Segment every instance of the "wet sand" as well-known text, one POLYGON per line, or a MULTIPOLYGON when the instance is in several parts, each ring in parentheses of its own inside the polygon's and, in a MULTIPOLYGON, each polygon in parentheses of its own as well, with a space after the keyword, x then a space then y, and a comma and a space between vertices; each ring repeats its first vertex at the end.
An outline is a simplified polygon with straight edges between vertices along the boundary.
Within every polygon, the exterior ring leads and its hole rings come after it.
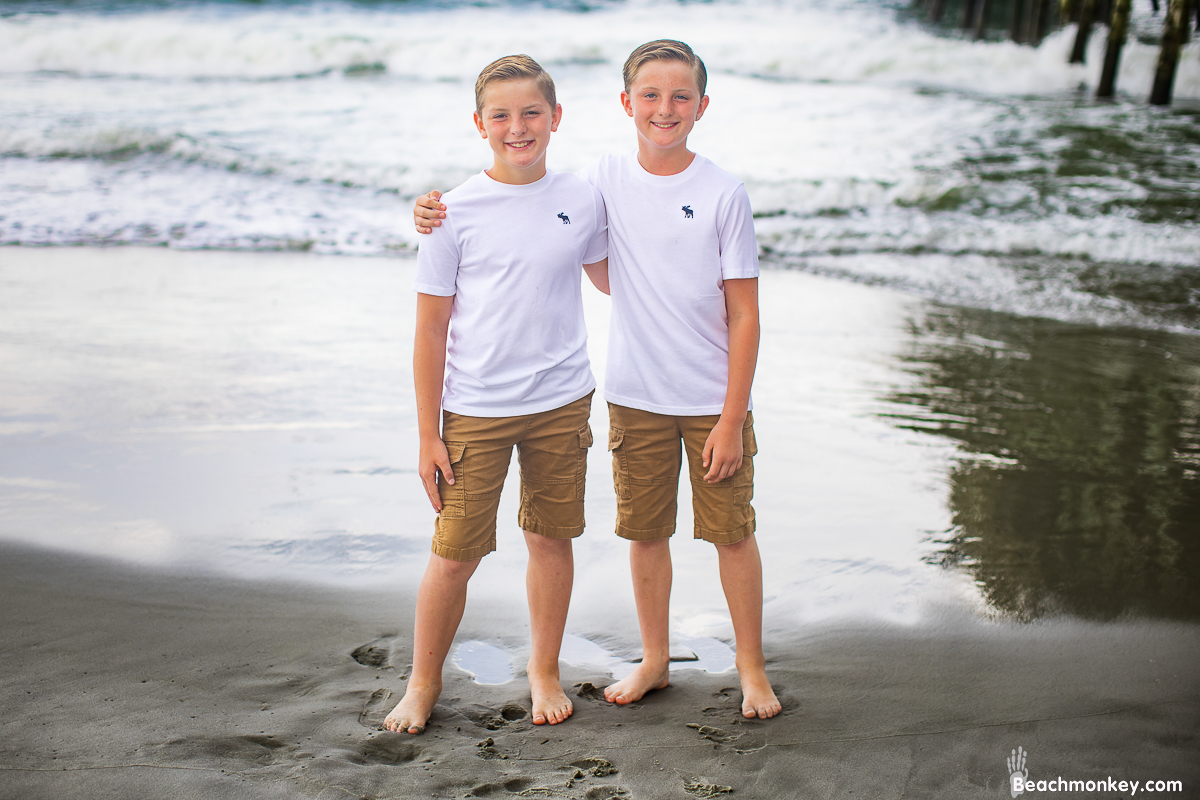
MULTIPOLYGON (((511 656, 518 673, 511 682, 483 686, 453 667, 428 731, 419 738, 382 731, 381 720, 403 691, 409 668, 414 587, 427 553, 430 516, 409 463, 414 444, 406 351, 411 333, 411 259, 317 259, 299 254, 180 253, 161 249, 0 249, 0 711, 0 797, 340 797, 783 798, 1008 798, 1006 757, 1021 746, 1032 779, 1184 780, 1185 798, 1200 787, 1200 630, 1195 602, 1194 476, 1174 454, 1193 429, 1194 339, 934 309, 899 293, 791 272, 764 273, 764 344, 754 396, 760 447, 755 501, 765 562, 767 658, 785 713, 771 721, 743 720, 734 673, 675 670, 671 687, 625 709, 602 702, 609 664, 638 652, 624 547, 612 536, 607 454, 598 447, 589 459, 588 532, 576 545, 577 577, 568 633, 585 638, 610 661, 563 668, 576 715, 561 727, 532 726, 521 664, 528 638, 514 492, 502 501, 501 549, 479 568, 458 641, 484 641, 511 656), (1130 435, 1107 448, 1098 410, 1120 412, 1156 436, 1130 435), (1079 489, 1041 491, 1094 465, 1138 466, 1131 478, 1100 474, 1079 489), (1070 392, 1046 392, 1080 364, 1091 378, 1070 392), (1005 413, 1055 421, 1054 431, 994 414, 996 397, 1005 413), (1123 495, 1159 498, 1136 520, 1123 495), (991 438, 999 418, 1005 459, 989 458, 991 438), (1046 522, 1085 519, 1085 535, 1046 522)), ((688 541, 687 499, 682 499, 671 622, 679 636, 731 640, 710 547, 688 541)), ((593 293, 587 301, 594 363, 602 364, 606 309, 593 293)), ((591 425, 605 426, 599 402, 591 425)))
MULTIPOLYGON (((448 670, 445 692, 425 735, 385 733, 380 724, 408 676, 411 593, 358 592, 174 574, 7 545, 0 547, 0 628, 4 723, 0 728, 0 796, 16 798, 105 797, 399 797, 689 798, 728 795, 751 798, 997 798, 1008 796, 1005 758, 1018 745, 1026 750, 1031 778, 1181 780, 1189 797, 1199 784, 1200 683, 1195 666, 1200 636, 1193 625, 1055 622, 1021 626, 966 620, 919 628, 832 626, 770 644, 769 669, 786 710, 773 721, 743 720, 734 675, 687 670, 674 673, 672 686, 624 709, 605 704, 596 690, 610 680, 605 673, 567 668, 564 677, 576 706, 574 717, 557 727, 532 726, 524 681, 482 687, 457 670, 448 670)), ((469 613, 463 635, 485 635, 504 619, 469 613)))

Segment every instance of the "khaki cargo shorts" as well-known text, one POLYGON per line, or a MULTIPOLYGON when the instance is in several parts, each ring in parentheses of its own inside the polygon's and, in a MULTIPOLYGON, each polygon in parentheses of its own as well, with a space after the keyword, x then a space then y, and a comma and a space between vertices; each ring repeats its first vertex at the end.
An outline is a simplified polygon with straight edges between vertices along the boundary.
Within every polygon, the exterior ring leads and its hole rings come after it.
POLYGON ((587 452, 592 443, 589 419, 592 394, 557 409, 520 416, 494 418, 466 416, 443 411, 442 437, 448 451, 455 480, 453 486, 439 480, 439 494, 444 507, 436 518, 432 552, 447 559, 462 561, 476 559, 496 549, 497 511, 513 448, 517 447, 521 478, 518 523, 523 530, 551 538, 567 539, 579 536, 584 529, 584 494, 587 452))
POLYGON ((702 466, 702 448, 720 415, 690 416, 664 415, 609 403, 610 424, 609 439, 618 509, 616 531, 619 536, 636 541, 648 541, 670 537, 675 532, 682 447, 687 452, 693 500, 694 537, 718 544, 734 544, 755 532, 755 514, 751 502, 753 495, 753 456, 757 453, 752 414, 748 414, 742 430, 743 458, 741 466, 731 477, 716 483, 707 483, 703 477, 708 470, 702 466))

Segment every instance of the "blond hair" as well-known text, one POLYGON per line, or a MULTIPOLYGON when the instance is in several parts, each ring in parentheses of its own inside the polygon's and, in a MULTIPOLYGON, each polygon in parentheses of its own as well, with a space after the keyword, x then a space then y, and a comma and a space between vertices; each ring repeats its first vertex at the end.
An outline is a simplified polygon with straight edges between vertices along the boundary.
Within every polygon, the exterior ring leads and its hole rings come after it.
POLYGON ((623 67, 624 88, 628 92, 642 67, 652 61, 676 61, 688 64, 693 69, 701 97, 706 93, 707 73, 703 62, 686 43, 675 40, 664 39, 648 42, 638 47, 630 54, 623 67))
POLYGON ((552 112, 557 105, 555 86, 551 76, 533 59, 527 55, 520 54, 502 57, 491 63, 480 72, 475 85, 476 112, 482 114, 485 91, 491 84, 510 80, 533 79, 537 87, 548 102, 552 112))

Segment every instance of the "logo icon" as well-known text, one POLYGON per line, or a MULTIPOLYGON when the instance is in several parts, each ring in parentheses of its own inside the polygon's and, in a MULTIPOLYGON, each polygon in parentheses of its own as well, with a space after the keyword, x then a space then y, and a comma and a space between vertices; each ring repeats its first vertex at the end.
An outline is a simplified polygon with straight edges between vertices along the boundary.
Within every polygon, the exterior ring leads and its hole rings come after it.
POLYGON ((1009 773, 1009 784, 1011 797, 1016 798, 1024 792, 1025 784, 1029 774, 1027 767, 1025 766, 1027 754, 1020 746, 1012 751, 1006 762, 1009 773))
POLYGON ((693 210, 689 205, 684 205, 682 208, 686 219, 690 219, 693 218, 693 210))
POLYGON ((564 212, 559 212, 556 217, 560 218, 563 222, 563 224, 571 224, 568 216, 564 212))

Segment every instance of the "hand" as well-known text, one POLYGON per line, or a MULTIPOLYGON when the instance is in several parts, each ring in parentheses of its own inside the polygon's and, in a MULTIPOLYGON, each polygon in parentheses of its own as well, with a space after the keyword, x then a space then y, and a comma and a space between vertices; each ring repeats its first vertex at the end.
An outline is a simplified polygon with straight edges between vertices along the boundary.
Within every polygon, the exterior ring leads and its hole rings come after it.
POLYGON ((432 191, 417 198, 415 202, 413 211, 415 228, 418 232, 424 234, 431 233, 433 228, 441 225, 440 220, 445 218, 445 212, 447 207, 439 202, 442 193, 438 191, 432 191))
POLYGON ((1010 793, 1013 799, 1024 792, 1024 781, 1028 778, 1029 772, 1025 765, 1027 753, 1019 746, 1006 760, 1010 775, 1010 793))
POLYGON ((434 510, 440 513, 443 507, 438 488, 438 473, 448 485, 454 485, 454 476, 447 449, 443 441, 439 438, 433 438, 429 441, 421 440, 418 471, 428 497, 434 510))
POLYGON ((736 423, 722 416, 707 437, 702 453, 702 465, 709 468, 704 477, 705 482, 714 483, 729 478, 741 467, 743 456, 742 429, 740 423, 736 423))

